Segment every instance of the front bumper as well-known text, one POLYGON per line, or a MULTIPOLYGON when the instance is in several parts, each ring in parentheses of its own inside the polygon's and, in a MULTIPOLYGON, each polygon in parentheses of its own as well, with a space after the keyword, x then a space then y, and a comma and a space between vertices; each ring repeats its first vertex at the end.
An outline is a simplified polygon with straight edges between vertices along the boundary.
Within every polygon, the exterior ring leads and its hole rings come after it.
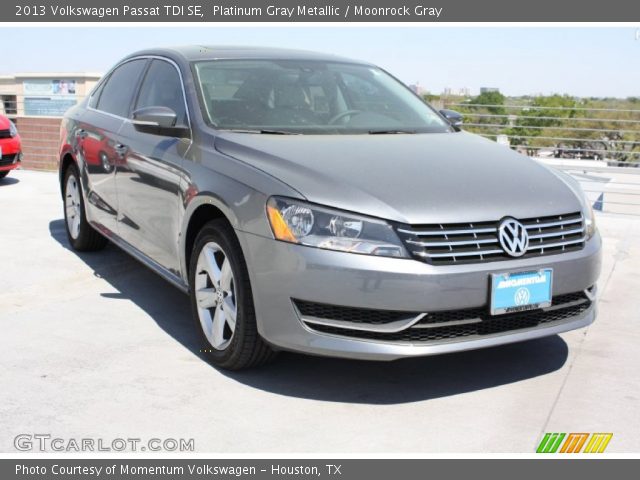
POLYGON ((594 321, 596 314, 595 301, 575 315, 559 321, 471 338, 453 338, 434 341, 408 341, 386 340, 379 336, 374 340, 316 331, 304 323, 292 299, 338 306, 408 312, 438 312, 486 307, 489 298, 490 274, 523 271, 549 267, 554 269, 553 297, 586 290, 595 285, 601 269, 601 240, 599 234, 590 239, 582 250, 543 257, 461 265, 434 266, 416 260, 376 257, 330 251, 290 244, 242 232, 238 233, 249 267, 260 334, 277 348, 321 355, 378 360, 386 360, 467 350, 526 340, 551 335, 585 326, 594 321))

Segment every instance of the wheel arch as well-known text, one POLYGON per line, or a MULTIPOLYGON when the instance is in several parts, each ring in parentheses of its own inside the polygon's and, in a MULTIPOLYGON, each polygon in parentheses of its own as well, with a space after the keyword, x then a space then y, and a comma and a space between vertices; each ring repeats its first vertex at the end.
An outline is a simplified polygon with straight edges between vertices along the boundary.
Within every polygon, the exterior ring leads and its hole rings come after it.
POLYGON ((181 236, 180 249, 182 256, 181 261, 182 265, 183 275, 188 285, 188 276, 191 254, 196 238, 198 234, 205 224, 212 220, 219 219, 225 219, 234 230, 237 224, 237 219, 230 208, 224 204, 221 200, 210 194, 201 194, 190 202, 189 206, 185 214, 182 231, 185 233, 181 236))

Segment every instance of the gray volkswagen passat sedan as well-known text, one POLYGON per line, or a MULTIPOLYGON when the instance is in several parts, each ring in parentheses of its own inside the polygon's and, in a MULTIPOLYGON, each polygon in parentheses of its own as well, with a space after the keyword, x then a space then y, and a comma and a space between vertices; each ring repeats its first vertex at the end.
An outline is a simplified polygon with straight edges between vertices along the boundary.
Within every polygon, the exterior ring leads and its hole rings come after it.
POLYGON ((436 112, 391 75, 374 65, 333 56, 289 50, 196 46, 142 51, 125 58, 112 69, 81 104, 67 112, 61 128, 60 175, 68 239, 76 250, 97 250, 110 240, 190 296, 195 323, 201 336, 202 348, 219 367, 239 369, 262 364, 280 350, 363 359, 385 360, 479 348, 550 335, 588 325, 595 319, 595 285, 599 274, 601 243, 590 207, 574 179, 483 138, 459 130, 460 116, 450 111, 436 112))

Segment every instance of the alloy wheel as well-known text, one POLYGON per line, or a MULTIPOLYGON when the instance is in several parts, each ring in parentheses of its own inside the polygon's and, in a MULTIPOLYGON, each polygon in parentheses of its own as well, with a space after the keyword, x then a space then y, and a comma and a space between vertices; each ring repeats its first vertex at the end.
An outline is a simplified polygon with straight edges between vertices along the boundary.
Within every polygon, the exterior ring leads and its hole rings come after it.
POLYGON ((70 175, 67 180, 65 192, 66 196, 65 201, 66 218, 67 226, 70 235, 74 240, 77 239, 80 233, 81 213, 80 193, 76 177, 74 175, 70 175))
POLYGON ((226 349, 233 337, 236 326, 237 310, 235 286, 234 278, 230 262, 226 254, 216 242, 208 242, 203 247, 198 258, 195 277, 195 296, 198 315, 203 332, 211 346, 217 350, 222 350, 226 349))

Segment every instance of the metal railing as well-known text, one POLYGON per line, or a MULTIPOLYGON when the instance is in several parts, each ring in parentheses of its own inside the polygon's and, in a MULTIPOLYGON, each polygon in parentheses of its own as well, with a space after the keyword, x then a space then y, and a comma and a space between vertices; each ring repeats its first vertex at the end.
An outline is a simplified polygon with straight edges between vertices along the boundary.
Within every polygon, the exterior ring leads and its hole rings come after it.
POLYGON ((464 115, 464 128, 480 135, 497 140, 530 155, 542 154, 557 158, 567 158, 605 160, 611 165, 626 166, 640 166, 640 110, 623 108, 575 107, 524 105, 488 105, 469 103, 445 103, 446 108, 455 109, 464 115))

